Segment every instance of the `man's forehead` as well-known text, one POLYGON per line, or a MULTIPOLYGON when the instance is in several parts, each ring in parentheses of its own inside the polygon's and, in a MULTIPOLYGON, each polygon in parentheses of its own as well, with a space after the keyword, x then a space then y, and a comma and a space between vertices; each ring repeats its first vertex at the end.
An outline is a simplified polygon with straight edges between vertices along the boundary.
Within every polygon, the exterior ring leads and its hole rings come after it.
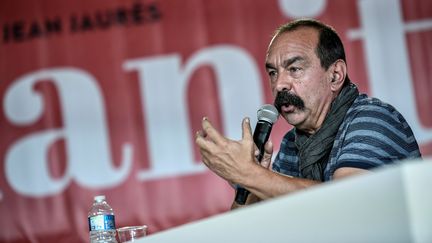
POLYGON ((315 51, 318 43, 318 33, 315 29, 308 27, 301 27, 303 28, 291 31, 282 33, 276 36, 272 41, 267 51, 266 56, 267 62, 271 56, 277 56, 278 58, 287 59, 293 58, 295 56, 301 56, 306 59, 309 59, 306 57, 313 53, 315 57, 316 55, 315 51))
POLYGON ((318 42, 319 35, 317 30, 311 27, 300 27, 300 28, 293 30, 284 32, 276 35, 271 41, 268 48, 267 53, 270 49, 276 45, 294 43, 301 43, 307 45, 314 48, 317 46, 318 42))

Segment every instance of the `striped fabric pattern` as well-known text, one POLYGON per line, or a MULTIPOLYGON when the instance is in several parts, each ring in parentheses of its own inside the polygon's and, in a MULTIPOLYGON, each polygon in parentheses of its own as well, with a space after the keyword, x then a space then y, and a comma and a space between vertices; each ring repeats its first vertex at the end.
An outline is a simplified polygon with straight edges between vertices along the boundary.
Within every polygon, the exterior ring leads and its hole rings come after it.
MULTIPOLYGON (((336 169, 344 167, 351 167, 365 169, 372 169, 384 165, 396 163, 402 160, 422 157, 421 156, 418 145, 411 129, 404 118, 394 107, 375 98, 368 97, 366 94, 361 94, 353 103, 339 129, 334 142, 327 165, 324 171, 324 181, 331 180, 336 169)), ((296 177, 302 177, 299 167, 298 151, 294 143, 295 137, 295 127, 285 135, 282 141, 279 152, 273 164, 273 170, 288 175, 296 177)))

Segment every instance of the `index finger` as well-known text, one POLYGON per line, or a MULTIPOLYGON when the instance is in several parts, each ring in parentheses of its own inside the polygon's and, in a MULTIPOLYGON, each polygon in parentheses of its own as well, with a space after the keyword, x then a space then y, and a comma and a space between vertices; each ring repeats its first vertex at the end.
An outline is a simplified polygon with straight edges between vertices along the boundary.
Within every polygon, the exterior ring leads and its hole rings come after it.
POLYGON ((224 142, 225 142, 225 138, 216 130, 208 119, 207 117, 204 117, 202 121, 202 126, 203 130, 206 134, 206 138, 211 140, 212 141, 216 144, 220 144, 224 142))
POLYGON ((250 124, 250 119, 247 117, 243 119, 242 126, 242 139, 245 140, 252 140, 252 132, 250 124))
POLYGON ((208 151, 212 149, 213 142, 206 140, 202 131, 197 131, 195 137, 195 142, 199 147, 201 151, 208 151))

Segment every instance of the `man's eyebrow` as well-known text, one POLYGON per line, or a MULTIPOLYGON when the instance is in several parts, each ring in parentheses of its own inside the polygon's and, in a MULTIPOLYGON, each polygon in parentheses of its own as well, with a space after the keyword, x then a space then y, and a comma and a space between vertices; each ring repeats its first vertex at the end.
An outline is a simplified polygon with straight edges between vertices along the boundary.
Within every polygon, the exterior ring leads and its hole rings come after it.
POLYGON ((273 65, 270 63, 266 62, 265 64, 265 68, 268 69, 275 69, 274 65, 273 65))
POLYGON ((283 61, 282 66, 285 68, 296 62, 301 61, 305 61, 305 58, 301 56, 294 56, 294 57, 287 59, 283 61))
MULTIPOLYGON (((294 57, 287 59, 282 62, 282 67, 286 68, 287 67, 296 62, 301 61, 305 61, 306 59, 304 57, 300 56, 294 56, 294 57)), ((265 65, 266 69, 276 69, 276 68, 273 64, 266 62, 265 65)))

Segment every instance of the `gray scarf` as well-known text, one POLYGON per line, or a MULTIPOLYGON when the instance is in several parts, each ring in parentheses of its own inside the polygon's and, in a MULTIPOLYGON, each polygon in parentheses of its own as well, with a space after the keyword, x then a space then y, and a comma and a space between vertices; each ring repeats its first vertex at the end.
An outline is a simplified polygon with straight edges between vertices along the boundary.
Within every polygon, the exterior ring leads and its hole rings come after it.
POLYGON ((324 170, 327 164, 331 150, 333 146, 334 140, 340 126, 348 110, 359 94, 357 87, 349 81, 348 84, 343 87, 340 93, 333 102, 331 108, 324 121, 320 129, 314 134, 310 136, 296 129, 295 144, 299 151, 299 161, 300 171, 304 178, 320 181, 324 181, 324 170))

